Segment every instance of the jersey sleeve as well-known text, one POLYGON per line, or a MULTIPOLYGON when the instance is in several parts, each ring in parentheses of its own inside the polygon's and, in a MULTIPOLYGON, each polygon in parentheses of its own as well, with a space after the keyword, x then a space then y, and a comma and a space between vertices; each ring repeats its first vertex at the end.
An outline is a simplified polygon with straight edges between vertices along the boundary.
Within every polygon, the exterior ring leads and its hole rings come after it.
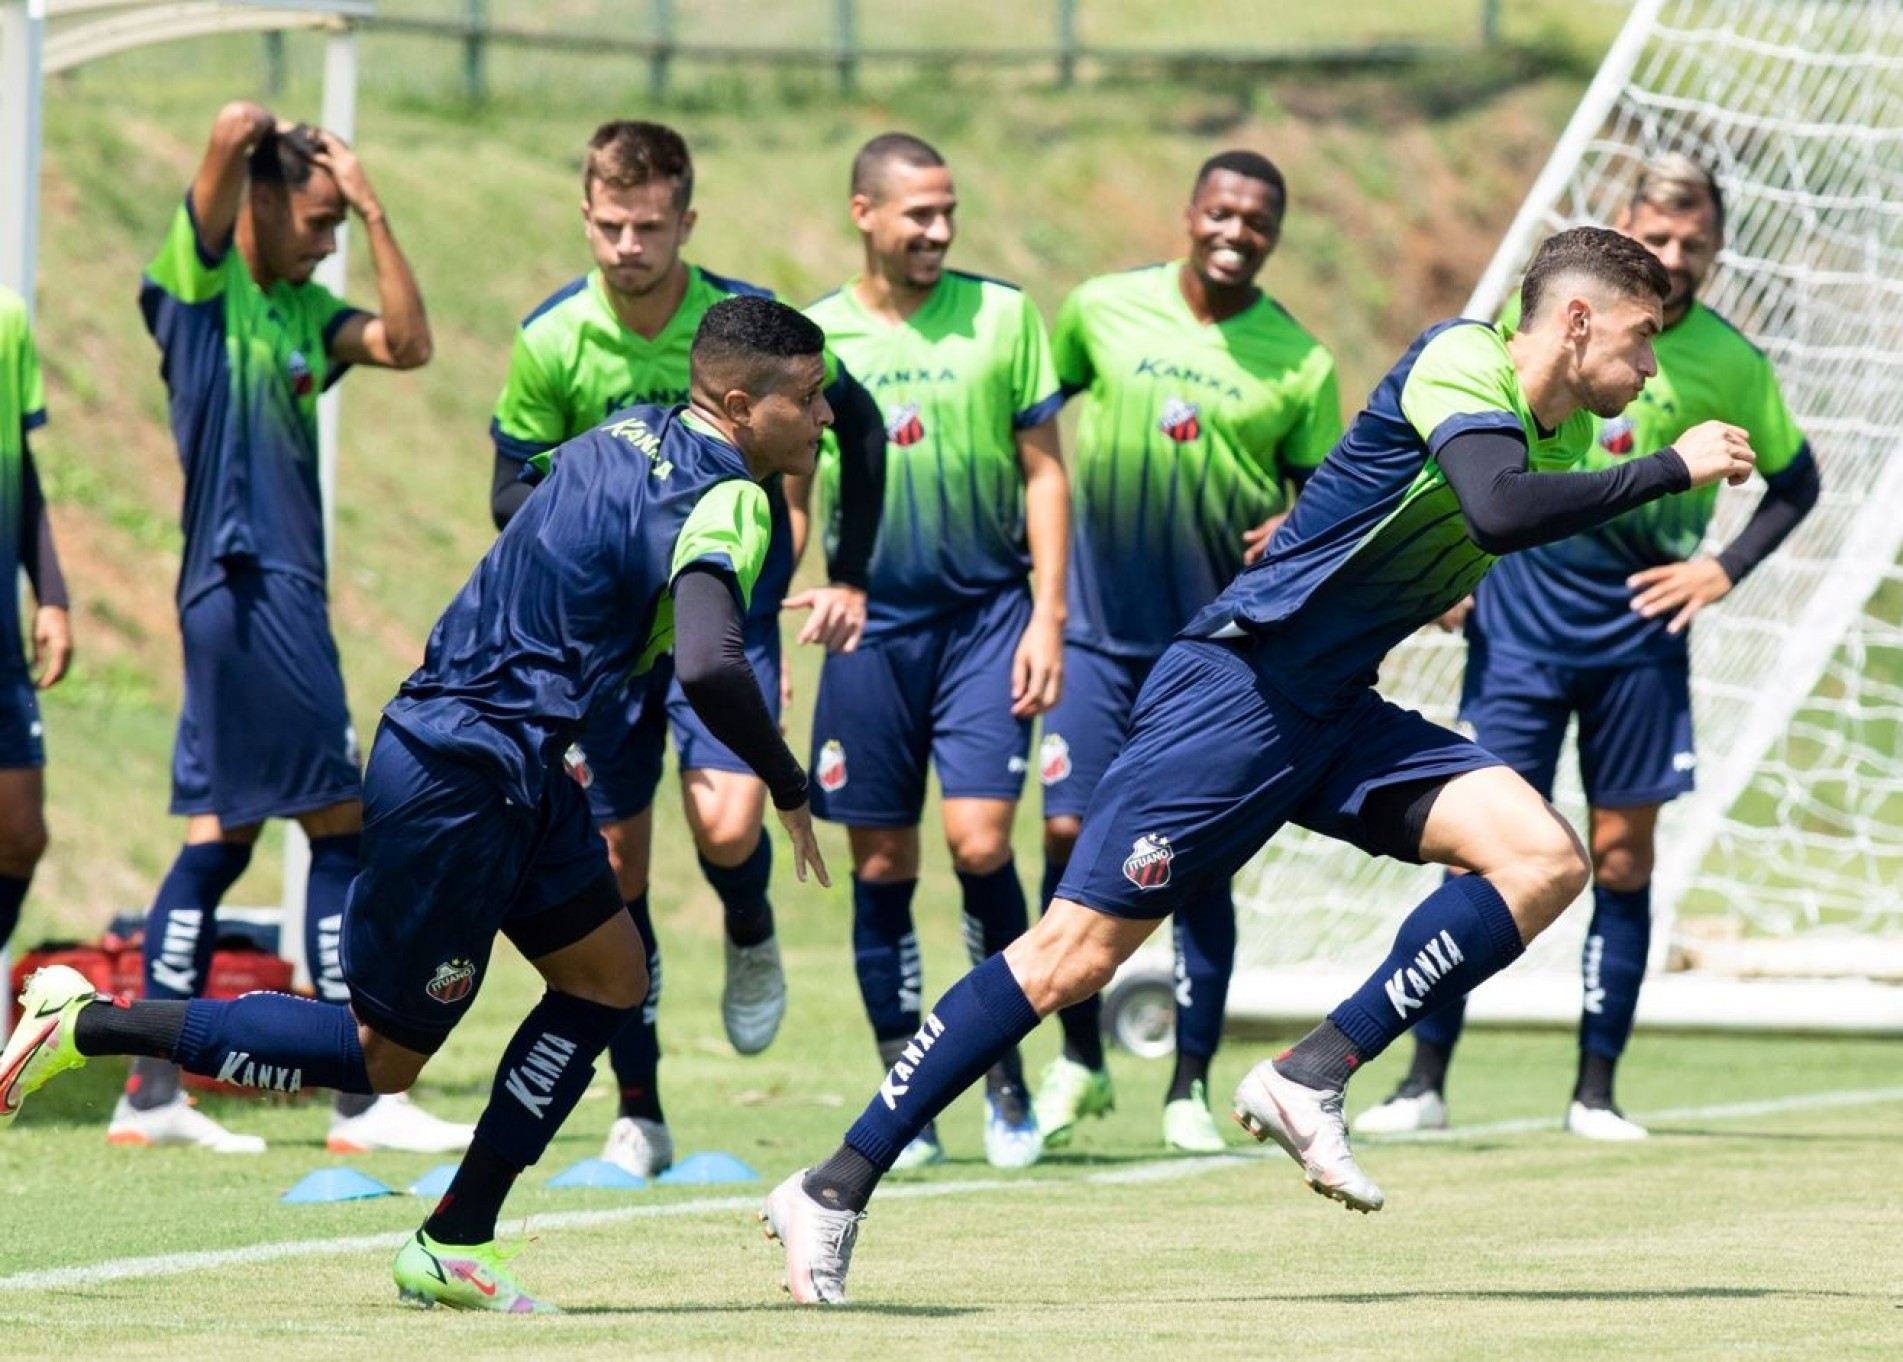
POLYGON ((1756 367, 1755 380, 1748 388, 1749 397, 1745 406, 1733 420, 1748 432, 1753 450, 1757 455, 1757 470, 1764 476, 1773 477, 1789 468, 1806 445, 1805 439, 1786 403, 1772 366, 1765 356, 1753 348, 1751 354, 1756 367))
POLYGON ((1332 353, 1318 344, 1304 364, 1308 395, 1300 417, 1285 437, 1278 452, 1284 468, 1314 469, 1322 464, 1344 433, 1336 365, 1332 353))
POLYGON ((173 216, 165 240, 146 272, 151 282, 173 298, 187 304, 203 303, 220 295, 224 290, 223 262, 231 247, 229 240, 215 249, 201 240, 188 193, 173 216))
POLYGON ((1450 440, 1463 433, 1495 430, 1526 434, 1514 397, 1512 363, 1502 354, 1496 332, 1481 325, 1455 325, 1434 336, 1420 351, 1404 384, 1401 399, 1401 411, 1435 458, 1450 440))
POLYGON ((43 378, 36 347, 24 302, 15 304, 11 294, 0 299, 0 346, 5 350, 0 360, 9 369, 16 400, 22 436, 46 424, 43 378))
POLYGON ((708 564, 729 573, 736 579, 743 608, 751 603, 751 594, 765 562, 772 529, 769 502, 763 487, 746 479, 734 478, 721 481, 707 491, 689 514, 677 538, 670 570, 670 585, 688 567, 708 564))
MULTIPOLYGON (((322 338, 326 355, 332 354, 333 341, 339 329, 352 318, 362 314, 362 310, 339 298, 322 285, 312 281, 297 289, 298 305, 306 315, 313 328, 322 338)), ((349 367, 346 363, 336 363, 325 368, 324 385, 326 389, 333 385, 349 367)))
POLYGON ((1087 390, 1090 386, 1094 375, 1084 327, 1082 291, 1080 287, 1069 294, 1059 311, 1051 336, 1054 369, 1062 392, 1067 396, 1087 390))
POLYGON ((1013 427, 1016 431, 1031 429, 1053 418, 1061 408, 1064 399, 1054 365, 1050 340, 1042 318, 1028 295, 1018 294, 1020 314, 1011 367, 1013 427))
POLYGON ((503 388, 497 400, 490 431, 498 453, 522 462, 559 444, 566 436, 566 413, 556 384, 550 379, 525 327, 516 332, 503 388))

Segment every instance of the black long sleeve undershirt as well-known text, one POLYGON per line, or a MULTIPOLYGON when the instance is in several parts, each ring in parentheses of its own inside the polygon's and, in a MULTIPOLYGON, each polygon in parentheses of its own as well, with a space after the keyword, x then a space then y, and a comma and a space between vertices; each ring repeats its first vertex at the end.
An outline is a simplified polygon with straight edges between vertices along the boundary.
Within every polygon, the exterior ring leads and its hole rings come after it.
POLYGON ((1790 464, 1777 474, 1767 476, 1767 490, 1744 527, 1716 559, 1735 586, 1775 550, 1815 506, 1821 492, 1821 478, 1807 443, 1790 464))
POLYGON ((867 389, 843 369, 826 395, 835 415, 833 428, 841 456, 837 540, 828 557, 828 580, 866 589, 869 581, 869 565, 876 544, 883 504, 887 439, 882 415, 867 389))
POLYGON ((59 561, 45 499, 30 448, 22 447, 22 465, 21 560, 39 605, 69 608, 68 592, 59 561))
POLYGON ((807 775, 785 742, 761 694, 758 681, 746 657, 743 613, 735 596, 731 577, 710 566, 686 568, 674 582, 675 674, 685 696, 711 733, 751 767, 765 781, 777 809, 794 809, 808 801, 807 775))
POLYGON ((1459 502, 1471 538, 1482 550, 1498 555, 1567 538, 1633 508, 1690 486, 1690 474, 1682 458, 1669 446, 1650 456, 1627 460, 1612 468, 1587 472, 1535 473, 1528 468, 1528 448, 1522 435, 1490 429, 1457 435, 1442 448, 1437 460, 1459 502))
POLYGON ((498 450, 494 456, 491 502, 492 518, 498 531, 502 530, 534 489, 534 484, 521 479, 526 463, 498 450))

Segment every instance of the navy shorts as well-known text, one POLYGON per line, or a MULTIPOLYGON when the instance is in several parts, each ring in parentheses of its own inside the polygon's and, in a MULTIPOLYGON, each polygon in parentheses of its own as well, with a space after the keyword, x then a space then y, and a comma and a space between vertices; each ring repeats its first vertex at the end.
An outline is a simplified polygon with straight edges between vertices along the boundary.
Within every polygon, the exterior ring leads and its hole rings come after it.
POLYGON ((1321 718, 1296 707, 1257 672, 1254 652, 1220 643, 1179 640, 1160 659, 1140 694, 1127 740, 1090 801, 1075 850, 1056 895, 1110 914, 1133 919, 1159 919, 1220 889, 1284 824, 1290 822, 1359 846, 1373 854, 1401 854, 1417 860, 1418 838, 1400 852, 1407 833, 1362 816, 1369 795, 1386 787, 1444 778, 1502 763, 1476 744, 1366 690, 1351 698, 1343 710, 1321 718))
POLYGON ((1596 808, 1619 809, 1661 804, 1694 789, 1696 764, 1688 663, 1683 659, 1610 667, 1565 667, 1498 651, 1475 637, 1470 642, 1460 713, 1477 739, 1550 799, 1568 719, 1579 716, 1578 750, 1582 783, 1588 802, 1596 808))
POLYGON ((36 688, 29 674, 21 672, 0 675, 0 769, 44 768, 45 763, 42 723, 38 706, 36 688))
POLYGON ((571 779, 549 778, 539 804, 529 808, 511 801, 474 767, 431 748, 388 722, 377 733, 366 772, 362 863, 347 897, 340 949, 341 965, 358 1018, 400 1045, 432 1054, 470 1007, 482 982, 496 935, 507 935, 531 961, 580 939, 624 908, 583 793, 571 779))
POLYGON ((813 719, 813 811, 819 818, 860 827, 908 827, 919 823, 925 802, 928 761, 937 767, 943 797, 1015 800, 1020 796, 1029 753, 1031 721, 1012 716, 1011 677, 1013 655, 1032 614, 1029 593, 1021 587, 1008 590, 945 617, 862 644, 855 652, 829 654, 823 665, 813 719))
POLYGON ((251 826, 269 818, 300 814, 361 797, 359 757, 322 587, 302 577, 286 573, 246 570, 230 572, 224 581, 184 607, 181 616, 185 672, 184 699, 174 748, 171 811, 175 815, 215 814, 226 828, 251 826))
POLYGON ((1067 642, 1064 652, 1064 681, 1061 701, 1042 717, 1042 734, 1037 751, 1037 770, 1044 790, 1044 817, 1082 817, 1090 798, 1122 745, 1141 689, 1157 659, 1120 657, 1067 642))

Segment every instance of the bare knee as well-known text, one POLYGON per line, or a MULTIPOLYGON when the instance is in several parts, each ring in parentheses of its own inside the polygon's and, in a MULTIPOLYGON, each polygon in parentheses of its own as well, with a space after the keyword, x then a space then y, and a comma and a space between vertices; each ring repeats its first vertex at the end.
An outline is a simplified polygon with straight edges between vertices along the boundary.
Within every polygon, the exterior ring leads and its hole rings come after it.
POLYGON ((855 872, 860 879, 874 883, 887 883, 916 879, 919 874, 919 837, 917 826, 898 828, 848 827, 848 834, 855 872))
POLYGON ((765 788, 756 778, 730 772, 697 770, 683 773, 683 804, 700 855, 711 864, 727 868, 741 866, 753 855, 760 842, 765 805, 765 788))
MULTIPOLYGON (((1528 942, 1551 925, 1591 882, 1591 867, 1578 841, 1569 835, 1554 835, 1519 850, 1512 864, 1487 873, 1489 879, 1502 894, 1528 942)), ((1559 824, 1554 832, 1561 833, 1565 825, 1559 824)))
POLYGON ((967 831, 948 841, 949 848, 955 869, 964 874, 976 876, 989 875, 1000 870, 1011 860, 1012 850, 1009 837, 988 829, 967 831))
POLYGON ((1118 968, 1155 924, 1106 918, 1076 904, 1060 899, 1024 934, 1005 949, 1004 956, 1017 982, 1040 1017, 1088 998, 1107 986, 1118 968))
POLYGON ((754 855, 763 835, 759 820, 723 816, 696 830, 696 842, 699 853, 708 863, 725 868, 741 867, 754 855))
POLYGON ((406 1091, 413 1085, 430 1058, 428 1054, 404 1047, 360 1023, 359 1037, 372 1090, 379 1095, 406 1091))
POLYGON ((43 819, 36 808, 19 810, 15 815, 0 821, 0 874, 17 879, 29 879, 48 848, 48 835, 43 819))
POLYGON ((983 799, 945 800, 943 811, 945 835, 955 868, 966 875, 989 875, 1001 869, 1012 859, 1011 832, 1016 805, 1011 801, 983 799))
POLYGON ((1081 831, 1081 818, 1068 816, 1046 818, 1044 829, 1043 848, 1046 860, 1054 864, 1068 864, 1081 831))
POLYGON ((1643 889, 1651 882, 1654 868, 1654 857, 1648 852, 1626 847, 1618 847, 1595 852, 1594 883, 1614 892, 1628 893, 1643 889))

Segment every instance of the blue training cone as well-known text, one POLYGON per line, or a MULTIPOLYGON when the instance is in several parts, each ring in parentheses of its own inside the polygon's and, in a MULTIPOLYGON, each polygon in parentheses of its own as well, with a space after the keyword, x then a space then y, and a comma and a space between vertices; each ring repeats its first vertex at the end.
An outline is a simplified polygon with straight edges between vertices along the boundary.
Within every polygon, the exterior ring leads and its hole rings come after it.
POLYGON ((705 1151, 689 1155, 659 1176, 659 1183, 674 1185, 703 1185, 760 1181, 759 1173, 731 1154, 715 1151, 705 1151))
POLYGON ((409 1194, 420 1197, 438 1199, 447 1192, 459 1165, 451 1163, 444 1163, 430 1169, 415 1180, 407 1189, 409 1194))
POLYGON ((283 1202, 298 1204, 326 1203, 394 1195, 390 1187, 352 1168, 337 1167, 314 1170, 281 1196, 283 1202))
POLYGON ((646 1188, 648 1181, 602 1158, 589 1158, 579 1161, 548 1179, 547 1186, 559 1188, 575 1187, 638 1190, 646 1188))

